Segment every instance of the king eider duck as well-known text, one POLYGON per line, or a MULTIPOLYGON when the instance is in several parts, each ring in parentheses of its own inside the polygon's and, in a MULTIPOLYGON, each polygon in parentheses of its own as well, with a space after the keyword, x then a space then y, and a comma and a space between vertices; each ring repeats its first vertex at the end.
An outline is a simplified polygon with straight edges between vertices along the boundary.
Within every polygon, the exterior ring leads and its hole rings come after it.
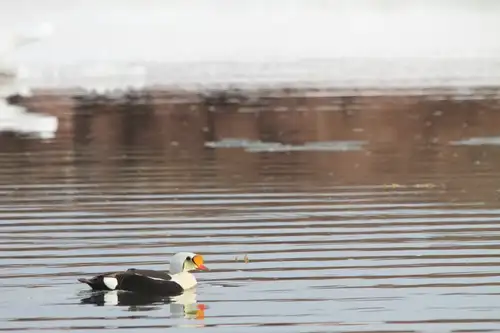
POLYGON ((194 275, 190 272, 194 270, 208 270, 201 255, 189 252, 181 252, 174 255, 170 262, 170 273, 153 270, 146 270, 131 268, 125 271, 100 274, 90 279, 81 278, 77 280, 88 285, 94 290, 108 291, 113 290, 118 290, 127 291, 145 294, 151 294, 165 296, 176 296, 181 295, 184 291, 192 288, 197 285, 197 281, 194 275))

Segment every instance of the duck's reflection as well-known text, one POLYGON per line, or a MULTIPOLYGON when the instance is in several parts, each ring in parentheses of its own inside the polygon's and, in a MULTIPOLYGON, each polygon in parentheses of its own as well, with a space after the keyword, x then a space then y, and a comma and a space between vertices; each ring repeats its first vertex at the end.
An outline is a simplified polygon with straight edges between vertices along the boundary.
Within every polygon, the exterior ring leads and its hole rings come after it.
POLYGON ((93 304, 99 306, 129 306, 128 311, 147 311, 156 310, 164 305, 169 304, 171 316, 173 317, 193 319, 203 319, 204 317, 206 308, 204 304, 197 303, 195 290, 190 290, 186 291, 181 295, 173 297, 169 297, 143 294, 114 290, 116 291, 98 292, 93 292, 80 300, 82 304, 93 304))

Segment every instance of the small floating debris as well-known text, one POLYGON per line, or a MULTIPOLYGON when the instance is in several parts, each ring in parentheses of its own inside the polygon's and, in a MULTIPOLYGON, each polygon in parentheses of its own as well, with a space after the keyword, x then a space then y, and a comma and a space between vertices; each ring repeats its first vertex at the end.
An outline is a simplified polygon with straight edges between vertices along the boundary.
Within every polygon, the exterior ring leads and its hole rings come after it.
MULTIPOLYGON (((249 258, 247 254, 245 254, 244 258, 243 256, 243 260, 247 265, 250 261, 249 258)), ((237 263, 239 260, 238 255, 237 257, 236 255, 234 259, 237 263)))

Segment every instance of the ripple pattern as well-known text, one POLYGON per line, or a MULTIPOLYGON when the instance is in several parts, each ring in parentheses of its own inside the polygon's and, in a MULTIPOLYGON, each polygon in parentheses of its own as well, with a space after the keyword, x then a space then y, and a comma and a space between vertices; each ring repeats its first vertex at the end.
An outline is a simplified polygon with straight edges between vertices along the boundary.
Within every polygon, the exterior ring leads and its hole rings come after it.
POLYGON ((195 163, 191 155, 170 161, 159 152, 124 151, 110 154, 105 162, 90 153, 72 157, 72 152, 57 149, 33 154, 3 153, 0 168, 0 282, 3 294, 0 300, 0 331, 34 332, 39 331, 61 332, 66 331, 155 332, 179 326, 192 330, 202 327, 207 331, 276 332, 491 332, 500 330, 498 297, 500 288, 500 208, 496 202, 470 196, 467 192, 478 185, 491 194, 496 190, 492 180, 498 176, 493 170, 478 166, 476 184, 459 182, 474 174, 458 169, 448 174, 415 172, 392 178, 398 182, 386 183, 385 170, 373 171, 372 178, 354 183, 339 179, 306 163, 309 153, 316 157, 366 152, 325 152, 251 153, 252 158, 260 161, 258 174, 239 173, 233 161, 217 155, 220 151, 206 148, 198 157, 203 163, 195 163), (91 294, 75 279, 104 271, 134 267, 140 268, 167 269, 170 255, 182 249, 202 253, 211 271, 197 273, 200 283, 191 300, 176 303, 114 304, 108 300, 121 296, 104 295, 98 307, 82 302, 91 294))

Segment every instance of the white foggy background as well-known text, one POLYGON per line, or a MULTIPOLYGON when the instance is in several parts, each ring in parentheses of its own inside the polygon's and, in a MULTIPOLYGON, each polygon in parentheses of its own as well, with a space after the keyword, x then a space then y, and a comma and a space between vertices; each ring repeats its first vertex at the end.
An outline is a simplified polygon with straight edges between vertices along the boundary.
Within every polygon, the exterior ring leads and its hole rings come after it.
POLYGON ((25 82, 39 87, 74 86, 104 88, 130 86, 141 87, 145 85, 205 86, 227 84, 255 85, 264 84, 348 86, 377 86, 494 85, 500 83, 500 2, 487 0, 423 0, 419 1, 377 0, 167 0, 22 0, 18 1, 0 0, 0 34, 14 34, 21 30, 31 29, 44 22, 52 23, 55 29, 52 37, 14 52, 12 58, 20 67, 20 78, 25 82))

